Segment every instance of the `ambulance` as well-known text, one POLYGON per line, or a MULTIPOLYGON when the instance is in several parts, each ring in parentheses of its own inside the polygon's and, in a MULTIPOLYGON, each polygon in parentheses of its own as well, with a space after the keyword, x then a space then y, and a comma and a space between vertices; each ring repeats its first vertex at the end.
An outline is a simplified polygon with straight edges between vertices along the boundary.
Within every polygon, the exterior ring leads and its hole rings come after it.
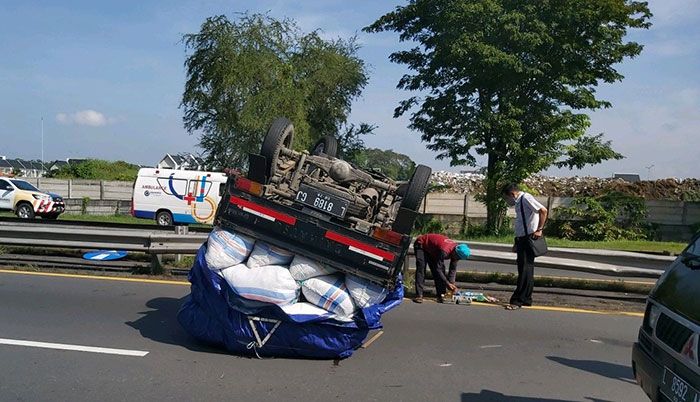
POLYGON ((154 219, 158 225, 165 226, 180 224, 212 224, 227 180, 226 174, 219 172, 163 169, 151 168, 141 168, 133 187, 132 204, 132 216, 144 219, 154 219))

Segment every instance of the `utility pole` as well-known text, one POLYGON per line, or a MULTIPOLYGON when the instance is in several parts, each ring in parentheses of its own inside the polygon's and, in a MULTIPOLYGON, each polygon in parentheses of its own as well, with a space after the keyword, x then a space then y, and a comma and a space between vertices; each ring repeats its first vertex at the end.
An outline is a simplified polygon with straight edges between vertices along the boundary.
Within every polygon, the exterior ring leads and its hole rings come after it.
POLYGON ((44 155, 44 134, 43 115, 41 118, 41 167, 42 171, 41 175, 43 176, 45 174, 44 155))

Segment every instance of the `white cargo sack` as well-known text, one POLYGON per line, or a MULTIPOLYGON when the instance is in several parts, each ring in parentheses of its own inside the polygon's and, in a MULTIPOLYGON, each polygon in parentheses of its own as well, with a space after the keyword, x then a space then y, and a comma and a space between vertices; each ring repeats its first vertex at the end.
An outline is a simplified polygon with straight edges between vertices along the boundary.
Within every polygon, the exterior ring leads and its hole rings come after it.
POLYGON ((234 266, 243 262, 247 259, 253 248, 255 240, 249 237, 219 228, 214 228, 208 237, 207 246, 205 257, 208 267, 212 270, 218 270, 234 266))
POLYGON ((276 304, 281 306, 295 303, 298 299, 300 287, 296 281, 294 280, 286 267, 273 265, 253 268, 248 268, 245 264, 240 264, 220 271, 224 278, 234 291, 237 294, 246 299, 259 301, 276 304))
POLYGON ((330 267, 325 266, 321 263, 310 259, 300 255, 296 255, 292 261, 289 270, 295 280, 302 281, 315 277, 332 274, 336 272, 336 270, 330 267))
POLYGON ((253 250, 249 257, 247 264, 248 268, 253 268, 272 265, 289 265, 295 255, 289 251, 283 249, 275 246, 273 246, 261 241, 257 241, 253 250))
POLYGON ((357 307, 364 308, 379 303, 384 300, 387 294, 387 289, 371 282, 353 275, 346 275, 345 282, 348 291, 357 307))
POLYGON ((347 291, 343 275, 339 274, 335 274, 311 278, 302 283, 302 292, 306 299, 311 303, 326 310, 338 315, 347 317, 352 315, 355 309, 351 296, 347 291))

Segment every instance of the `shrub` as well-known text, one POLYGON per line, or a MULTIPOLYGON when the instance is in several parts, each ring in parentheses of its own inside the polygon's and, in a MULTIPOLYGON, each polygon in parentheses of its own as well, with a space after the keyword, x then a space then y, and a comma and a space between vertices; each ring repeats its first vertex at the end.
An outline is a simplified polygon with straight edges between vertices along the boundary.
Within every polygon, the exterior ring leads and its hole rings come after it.
POLYGON ((445 226, 440 220, 436 219, 429 215, 421 214, 416 219, 414 226, 413 234, 438 233, 445 233, 445 226))
POLYGON ((642 198, 615 192, 596 197, 576 197, 568 207, 559 207, 554 210, 556 218, 547 227, 547 234, 557 237, 574 240, 583 240, 602 241, 623 239, 634 240, 651 238, 651 226, 645 223, 646 207, 642 198))

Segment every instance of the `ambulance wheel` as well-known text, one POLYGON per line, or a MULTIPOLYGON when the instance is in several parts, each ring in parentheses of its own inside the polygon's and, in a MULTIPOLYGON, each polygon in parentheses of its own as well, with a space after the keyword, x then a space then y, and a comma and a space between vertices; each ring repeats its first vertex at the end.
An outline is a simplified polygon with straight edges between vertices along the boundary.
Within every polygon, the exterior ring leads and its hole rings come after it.
POLYGON ((156 221, 157 225, 162 226, 172 226, 173 224, 173 219, 172 215, 169 211, 164 210, 160 211, 156 214, 156 221))

